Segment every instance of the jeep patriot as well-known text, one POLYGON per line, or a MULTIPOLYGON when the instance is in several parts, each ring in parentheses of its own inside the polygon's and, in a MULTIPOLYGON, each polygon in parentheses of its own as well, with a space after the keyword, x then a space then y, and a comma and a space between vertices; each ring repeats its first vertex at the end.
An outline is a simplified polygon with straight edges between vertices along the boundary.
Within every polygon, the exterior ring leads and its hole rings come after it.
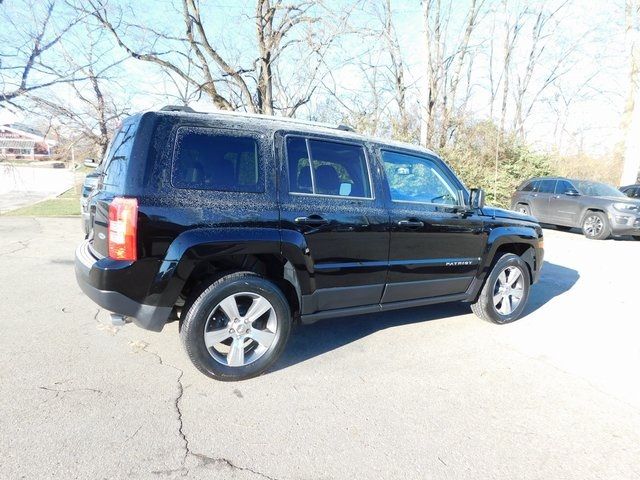
POLYGON ((88 206, 89 234, 76 251, 75 270, 79 286, 96 304, 112 312, 112 320, 160 332, 169 321, 179 321, 180 338, 191 361, 203 373, 218 380, 239 380, 262 374, 284 351, 293 322, 309 323, 325 318, 370 313, 454 301, 468 302, 480 318, 503 325, 522 316, 531 285, 538 279, 543 261, 543 238, 540 226, 532 216, 485 206, 483 190, 467 189, 444 161, 431 151, 412 145, 371 138, 354 133, 349 127, 235 113, 197 113, 182 106, 129 116, 116 133, 102 162, 100 179, 88 206))

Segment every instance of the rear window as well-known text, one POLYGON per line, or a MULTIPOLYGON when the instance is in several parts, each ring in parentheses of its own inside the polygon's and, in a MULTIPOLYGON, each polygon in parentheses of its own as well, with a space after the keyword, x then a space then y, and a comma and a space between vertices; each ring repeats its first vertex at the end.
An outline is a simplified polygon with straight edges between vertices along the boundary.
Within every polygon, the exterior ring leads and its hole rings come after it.
POLYGON ((104 190, 109 191, 116 191, 120 187, 124 185, 130 156, 133 145, 138 124, 137 120, 127 123, 126 121, 123 125, 115 134, 106 153, 100 168, 104 172, 102 182, 104 190))
POLYGON ((174 155, 172 173, 172 185, 177 188, 225 191, 248 192, 264 192, 264 180, 259 167, 258 146, 257 140, 250 136, 240 136, 224 133, 217 130, 203 128, 183 127, 178 130, 174 155))

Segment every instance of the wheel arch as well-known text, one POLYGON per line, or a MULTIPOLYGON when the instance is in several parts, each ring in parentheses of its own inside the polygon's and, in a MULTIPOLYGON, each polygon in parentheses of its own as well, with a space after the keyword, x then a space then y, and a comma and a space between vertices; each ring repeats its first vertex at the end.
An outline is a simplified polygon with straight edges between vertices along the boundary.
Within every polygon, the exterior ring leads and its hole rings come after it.
POLYGON ((155 278, 150 294, 159 297, 158 304, 167 305, 174 305, 187 297, 204 282, 209 282, 223 274, 239 271, 249 271, 257 273, 277 284, 286 296, 293 313, 300 311, 302 295, 310 288, 312 271, 303 236, 299 234, 299 238, 293 238, 290 234, 286 240, 281 238, 281 232, 277 229, 231 228, 201 228, 187 231, 178 236, 171 244, 155 278))

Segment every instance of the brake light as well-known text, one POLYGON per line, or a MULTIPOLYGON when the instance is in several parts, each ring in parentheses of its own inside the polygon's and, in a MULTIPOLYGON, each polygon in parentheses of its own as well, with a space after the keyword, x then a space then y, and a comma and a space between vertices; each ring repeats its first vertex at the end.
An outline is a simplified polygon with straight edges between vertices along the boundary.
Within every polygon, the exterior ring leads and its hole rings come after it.
POLYGON ((138 206, 137 199, 129 198, 115 197, 109 206, 108 243, 108 250, 110 258, 118 260, 126 260, 135 261, 137 258, 137 226, 138 206))

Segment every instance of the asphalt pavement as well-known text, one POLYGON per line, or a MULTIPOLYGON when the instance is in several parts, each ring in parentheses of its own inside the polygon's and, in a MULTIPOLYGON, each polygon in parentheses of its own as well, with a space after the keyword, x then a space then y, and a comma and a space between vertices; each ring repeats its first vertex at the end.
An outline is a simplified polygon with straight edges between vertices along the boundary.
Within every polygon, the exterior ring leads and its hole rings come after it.
POLYGON ((324 321, 295 330, 284 356, 266 375, 239 383, 218 383, 198 373, 181 349, 175 322, 160 333, 145 332, 131 324, 121 328, 110 326, 108 315, 87 299, 76 285, 73 268, 73 250, 82 237, 79 219, 0 217, 0 479, 82 478, 311 479, 629 479, 640 478, 640 329, 638 309, 640 262, 640 242, 616 240, 590 241, 577 234, 545 230, 547 255, 541 282, 534 287, 526 317, 512 324, 498 327, 475 318, 467 305, 455 304, 324 321))

